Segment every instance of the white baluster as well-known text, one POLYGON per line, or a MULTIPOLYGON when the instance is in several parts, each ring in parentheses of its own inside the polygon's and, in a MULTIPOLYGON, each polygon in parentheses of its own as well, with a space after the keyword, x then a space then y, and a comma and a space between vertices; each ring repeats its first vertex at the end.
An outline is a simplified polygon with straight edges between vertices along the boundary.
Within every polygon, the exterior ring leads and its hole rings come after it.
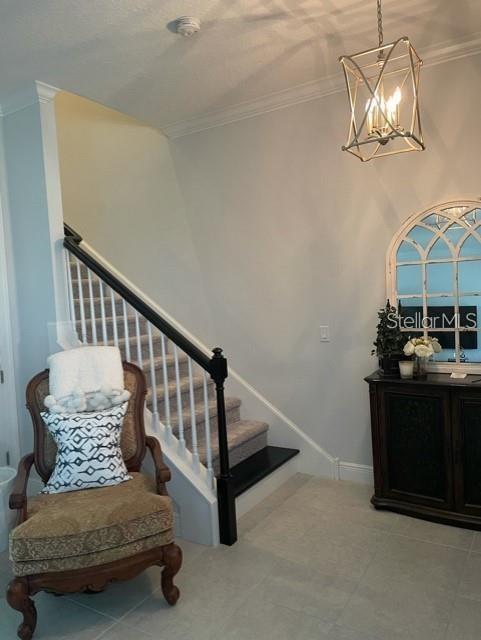
POLYGON ((138 366, 142 369, 143 364, 142 363, 142 350, 141 343, 140 328, 139 315, 136 309, 135 312, 135 327, 136 331, 137 349, 137 362, 138 366))
POLYGON ((90 311, 92 331, 92 341, 94 345, 97 345, 97 334, 95 313, 94 298, 93 294, 92 277, 91 270, 87 268, 88 280, 88 285, 90 304, 90 311))
POLYGON ((182 399, 179 368, 178 353, 177 346, 173 343, 174 362, 175 366, 176 388, 177 404, 178 422, 179 434, 178 432, 179 445, 179 449, 181 453, 185 453, 185 446, 184 429, 183 418, 182 399))
POLYGON ((151 379, 152 405, 152 425, 155 432, 159 433, 158 399, 157 396, 157 389, 153 343, 152 336, 152 327, 151 323, 147 321, 148 346, 149 348, 150 373, 151 379))
POLYGON ((73 293, 72 276, 71 271, 70 256, 69 252, 65 249, 66 264, 66 268, 68 291, 70 310, 70 317, 73 331, 76 331, 76 317, 74 297, 73 293))
POLYGON ((170 409, 169 384, 168 374, 168 370, 166 358, 166 352, 165 337, 161 332, 161 350, 162 356, 163 378, 164 396, 165 418, 166 435, 169 441, 172 437, 171 414, 170 409))
POLYGON ((103 343, 107 345, 108 339, 107 327, 106 320, 105 306, 104 291, 104 284, 102 280, 99 280, 99 287, 100 303, 101 311, 102 333, 103 343))
POLYGON ((192 360, 189 356, 188 361, 189 391, 190 397, 191 426, 192 438, 192 450, 194 466, 197 471, 200 467, 199 460, 198 447, 197 436, 196 419, 195 400, 193 380, 192 367, 192 360))
POLYGON ((114 339, 114 343, 117 348, 119 346, 118 333, 117 321, 115 304, 115 297, 114 290, 110 288, 110 296, 112 312, 113 335, 114 339))
POLYGON ((80 262, 78 258, 76 258, 76 266, 78 285, 80 311, 82 342, 86 344, 87 342, 87 336, 85 315, 84 302, 83 290, 81 273, 80 262))
POLYGON ((214 473, 212 463, 211 437, 210 428, 210 414, 208 392, 208 383, 207 374, 204 370, 203 375, 204 406, 205 416, 205 430, 206 452, 206 463, 209 480, 213 488, 215 488, 214 473))
POLYGON ((125 299, 122 300, 122 305, 124 320, 124 335, 125 343, 126 361, 130 362, 131 353, 130 352, 129 331, 128 320, 128 312, 127 305, 125 299))

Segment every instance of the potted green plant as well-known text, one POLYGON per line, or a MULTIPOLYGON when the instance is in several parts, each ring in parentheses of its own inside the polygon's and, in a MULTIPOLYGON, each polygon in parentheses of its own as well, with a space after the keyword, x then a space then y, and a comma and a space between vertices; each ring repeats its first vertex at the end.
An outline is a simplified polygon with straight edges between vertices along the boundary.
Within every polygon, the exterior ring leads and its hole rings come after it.
POLYGON ((379 362, 379 367, 384 376, 389 377, 399 377, 399 361, 405 358, 403 348, 406 341, 400 329, 399 316, 398 312, 395 307, 391 305, 388 299, 385 308, 381 308, 378 313, 377 336, 373 344, 375 348, 372 351, 372 355, 377 355, 379 362))

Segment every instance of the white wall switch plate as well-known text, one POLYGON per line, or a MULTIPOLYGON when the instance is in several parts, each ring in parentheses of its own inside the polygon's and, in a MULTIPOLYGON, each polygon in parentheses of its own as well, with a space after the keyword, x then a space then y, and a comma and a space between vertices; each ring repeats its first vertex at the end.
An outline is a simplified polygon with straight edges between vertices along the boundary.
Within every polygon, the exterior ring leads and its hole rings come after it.
POLYGON ((330 337, 329 326, 325 325, 321 325, 320 328, 320 341, 323 342, 328 342, 330 341, 330 337))

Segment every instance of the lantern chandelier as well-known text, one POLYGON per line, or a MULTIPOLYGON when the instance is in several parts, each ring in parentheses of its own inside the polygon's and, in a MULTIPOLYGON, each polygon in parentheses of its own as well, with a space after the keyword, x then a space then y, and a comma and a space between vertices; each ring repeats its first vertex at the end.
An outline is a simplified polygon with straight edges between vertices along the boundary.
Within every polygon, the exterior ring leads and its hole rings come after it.
POLYGON ((411 151, 421 151, 425 149, 421 128, 418 99, 419 75, 422 62, 408 38, 404 36, 389 44, 383 44, 382 11, 381 0, 377 0, 377 9, 379 46, 353 55, 340 56, 340 61, 345 77, 351 115, 347 143, 341 149, 351 153, 364 162, 379 157, 411 151))

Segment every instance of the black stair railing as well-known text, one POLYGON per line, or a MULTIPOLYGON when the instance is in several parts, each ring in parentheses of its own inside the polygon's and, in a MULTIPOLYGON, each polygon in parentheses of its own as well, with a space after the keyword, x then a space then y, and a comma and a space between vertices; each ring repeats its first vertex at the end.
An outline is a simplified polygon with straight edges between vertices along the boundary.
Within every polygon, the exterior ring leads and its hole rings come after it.
POLYGON ((219 471, 216 481, 217 490, 220 542, 229 546, 237 541, 237 530, 235 500, 232 475, 230 469, 224 387, 228 374, 227 361, 221 348, 214 348, 212 357, 208 356, 176 328, 147 304, 82 247, 82 237, 68 225, 64 224, 64 248, 86 267, 144 318, 209 374, 215 385, 215 390, 218 430, 219 460, 219 471))

